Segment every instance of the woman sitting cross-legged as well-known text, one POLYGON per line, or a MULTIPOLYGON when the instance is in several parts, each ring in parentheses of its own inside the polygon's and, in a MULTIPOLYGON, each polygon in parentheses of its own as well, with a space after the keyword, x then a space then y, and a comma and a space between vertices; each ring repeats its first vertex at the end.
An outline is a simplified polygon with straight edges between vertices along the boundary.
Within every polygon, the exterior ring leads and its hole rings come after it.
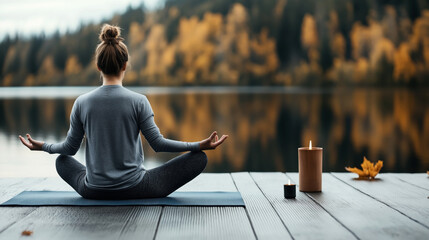
POLYGON ((56 161, 56 167, 58 174, 84 198, 93 199, 130 199, 164 197, 170 194, 200 174, 204 169, 207 163, 207 158, 203 150, 214 149, 221 144, 229 136, 223 135, 220 139, 214 131, 210 137, 199 142, 185 142, 170 140, 163 137, 154 121, 154 114, 147 98, 143 95, 131 91, 123 87, 122 84, 128 60, 128 50, 120 35, 120 30, 117 26, 104 25, 99 36, 101 42, 97 47, 95 54, 95 61, 103 79, 103 84, 94 90, 78 97, 73 106, 70 118, 70 127, 64 142, 52 144, 32 139, 30 135, 26 134, 27 140, 19 135, 21 142, 31 150, 42 150, 47 152, 60 154, 56 161), (171 160, 159 167, 148 170, 143 169, 143 152, 140 131, 156 152, 177 152, 190 151, 171 160), (85 135, 86 139, 86 167, 72 157, 78 150, 85 135))

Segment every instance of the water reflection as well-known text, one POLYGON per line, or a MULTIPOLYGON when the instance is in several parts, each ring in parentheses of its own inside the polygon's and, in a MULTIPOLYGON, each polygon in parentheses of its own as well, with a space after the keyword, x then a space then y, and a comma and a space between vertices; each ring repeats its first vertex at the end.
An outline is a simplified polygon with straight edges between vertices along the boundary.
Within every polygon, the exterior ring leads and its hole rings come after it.
MULTIPOLYGON (((208 151, 209 162, 206 172, 253 171, 297 171, 297 148, 308 144, 310 138, 316 146, 324 147, 324 171, 344 171, 344 166, 356 166, 361 162, 364 155, 373 161, 380 159, 385 161, 383 172, 421 172, 429 169, 429 94, 425 91, 395 90, 335 90, 323 93, 225 93, 207 93, 147 94, 155 113, 155 119, 163 134, 169 138, 187 141, 196 141, 205 138, 214 130, 231 136, 218 151, 208 151)), ((42 153, 34 155, 21 146, 16 136, 29 131, 36 137, 50 141, 58 141, 63 139, 68 129, 68 119, 74 100, 70 99, 0 99, 0 146, 4 146, 0 154, 0 176, 9 175, 28 165, 40 165, 40 160, 47 166, 53 162, 39 159, 43 158, 55 159, 55 157, 42 153), (16 159, 20 160, 18 168, 16 159)), ((146 165, 155 166, 177 155, 169 153, 154 153, 148 144, 144 141, 146 165)), ((79 150, 77 157, 83 160, 83 151, 79 150)), ((50 166, 50 174, 56 171, 50 166)))

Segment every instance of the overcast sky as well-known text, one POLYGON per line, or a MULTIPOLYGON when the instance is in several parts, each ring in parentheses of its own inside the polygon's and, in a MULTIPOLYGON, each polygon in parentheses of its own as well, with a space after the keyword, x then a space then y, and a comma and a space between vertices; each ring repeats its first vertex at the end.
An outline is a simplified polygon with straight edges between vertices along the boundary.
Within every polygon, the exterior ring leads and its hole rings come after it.
POLYGON ((101 1, 91 0, 0 0, 0 39, 3 39, 7 34, 12 35, 16 33, 26 36, 43 32, 47 34, 54 33, 58 28, 62 33, 68 30, 74 30, 82 23, 94 22, 111 16, 115 13, 122 13, 129 5, 134 6, 138 6, 143 2, 148 9, 154 9, 162 5, 163 0, 105 0, 101 1))

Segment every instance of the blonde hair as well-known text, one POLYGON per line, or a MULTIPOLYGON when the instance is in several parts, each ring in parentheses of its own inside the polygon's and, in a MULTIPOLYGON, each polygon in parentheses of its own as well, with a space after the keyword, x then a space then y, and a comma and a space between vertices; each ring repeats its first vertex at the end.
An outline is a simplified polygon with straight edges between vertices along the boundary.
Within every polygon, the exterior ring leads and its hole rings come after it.
POLYGON ((108 24, 104 24, 99 35, 100 42, 97 47, 95 53, 95 61, 98 68, 106 75, 111 75, 118 76, 121 70, 127 62, 129 56, 127 46, 123 43, 123 39, 120 35, 120 28, 117 26, 113 26, 108 24))

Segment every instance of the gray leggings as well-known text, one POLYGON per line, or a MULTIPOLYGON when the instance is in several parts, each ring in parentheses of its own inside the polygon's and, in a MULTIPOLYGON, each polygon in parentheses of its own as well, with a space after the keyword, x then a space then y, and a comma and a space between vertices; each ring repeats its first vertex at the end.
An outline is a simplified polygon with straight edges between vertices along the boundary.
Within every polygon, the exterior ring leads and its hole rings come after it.
POLYGON ((127 189, 115 190, 101 190, 89 188, 85 185, 86 170, 85 166, 80 163, 73 157, 65 155, 60 155, 56 161, 56 168, 58 173, 64 181, 68 183, 78 193, 83 197, 89 199, 133 199, 150 198, 165 197, 196 177, 203 171, 207 163, 207 158, 205 152, 199 151, 197 152, 189 152, 174 158, 161 166, 153 169, 147 170, 142 180, 136 185, 127 189))

